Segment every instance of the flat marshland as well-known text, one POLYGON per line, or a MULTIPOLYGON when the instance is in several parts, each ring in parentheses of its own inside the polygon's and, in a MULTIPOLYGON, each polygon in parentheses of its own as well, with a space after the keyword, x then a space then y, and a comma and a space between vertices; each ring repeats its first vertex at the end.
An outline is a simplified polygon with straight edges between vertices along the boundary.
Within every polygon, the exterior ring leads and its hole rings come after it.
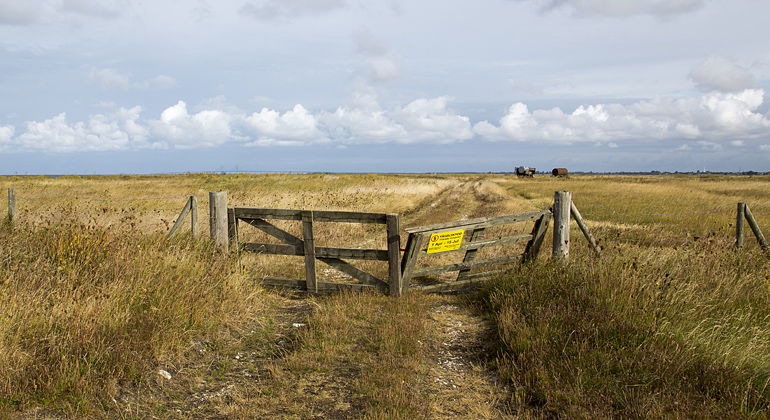
MULTIPOLYGON (((770 417, 770 263, 746 226, 745 246, 734 248, 736 202, 747 202, 766 235, 770 235, 770 178, 706 175, 536 177, 522 180, 509 175, 234 175, 194 174, 168 176, 0 177, 0 188, 16 190, 16 219, 0 228, 0 415, 14 418, 552 418, 627 417, 764 418, 770 417), (548 209, 555 190, 568 190, 602 248, 602 258, 595 258, 574 225, 569 264, 550 260, 550 231, 538 261, 513 268, 471 293, 449 296, 409 293, 398 299, 372 293, 345 293, 307 298, 261 287, 262 277, 303 278, 302 258, 218 252, 205 238, 208 231, 207 191, 227 190, 230 206, 340 210, 400 213, 403 227, 548 209), (187 224, 172 240, 164 237, 190 194, 198 197, 202 238, 193 241, 187 224)), ((318 224, 317 245, 385 249, 385 239, 381 225, 318 224)), ((326 281, 350 281, 320 262, 318 276, 326 281)), ((265 241, 256 228, 239 232, 244 240, 265 241)), ((388 268, 377 261, 360 265, 382 275, 388 268)), ((299 237, 299 227, 287 221, 276 224, 299 237)), ((515 228, 529 233, 532 224, 515 228)))

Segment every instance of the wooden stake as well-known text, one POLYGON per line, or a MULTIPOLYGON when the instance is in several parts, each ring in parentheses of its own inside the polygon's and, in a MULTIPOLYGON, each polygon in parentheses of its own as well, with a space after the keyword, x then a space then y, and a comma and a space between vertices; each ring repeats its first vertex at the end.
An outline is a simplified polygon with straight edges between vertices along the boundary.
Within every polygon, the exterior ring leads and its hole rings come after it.
POLYGON ((554 221, 553 246, 552 257, 565 260, 569 258, 570 232, 570 224, 571 192, 565 191, 556 191, 554 195, 553 213, 554 221))
POLYGON ((185 218, 187 214, 190 210, 190 200, 188 200, 178 216, 174 224, 170 230, 167 235, 168 238, 174 236, 183 223, 185 218))
POLYGON ((579 211, 572 201, 570 207, 572 217, 576 222, 578 226, 588 241, 597 256, 601 256, 601 252, 595 240, 592 236, 579 211))
POLYGON ((198 236, 198 204, 196 196, 190 196, 189 200, 190 204, 191 216, 191 234, 194 239, 198 236))
POLYGON ((209 193, 209 207, 210 229, 210 236, 215 245, 225 251, 228 251, 228 229, 227 206, 227 192, 221 191, 213 191, 209 193))
POLYGON ((15 216, 15 209, 16 205, 15 190, 14 188, 8 188, 8 219, 11 223, 12 222, 15 216))
POLYGON ((738 202, 737 206, 736 225, 736 241, 735 246, 739 248, 743 246, 744 238, 744 228, 745 208, 745 203, 738 202))
POLYGON ((551 218, 551 213, 544 213, 535 223, 531 232, 532 239, 527 244, 523 256, 523 262, 534 261, 539 254, 540 249, 546 235, 551 218))
POLYGON ((754 234, 763 250, 770 255, 770 247, 761 231, 759 226, 753 216, 748 205, 744 204, 745 214, 746 219, 754 234))

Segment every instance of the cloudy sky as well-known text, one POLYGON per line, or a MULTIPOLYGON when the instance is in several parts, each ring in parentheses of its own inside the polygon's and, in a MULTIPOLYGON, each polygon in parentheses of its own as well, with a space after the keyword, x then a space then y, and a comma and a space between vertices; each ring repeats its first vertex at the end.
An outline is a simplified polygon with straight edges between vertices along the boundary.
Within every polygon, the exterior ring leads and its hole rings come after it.
POLYGON ((763 0, 217 0, 0 0, 0 174, 225 171, 509 171, 519 163, 548 170, 559 165, 578 170, 770 170, 770 24, 770 2, 763 0))

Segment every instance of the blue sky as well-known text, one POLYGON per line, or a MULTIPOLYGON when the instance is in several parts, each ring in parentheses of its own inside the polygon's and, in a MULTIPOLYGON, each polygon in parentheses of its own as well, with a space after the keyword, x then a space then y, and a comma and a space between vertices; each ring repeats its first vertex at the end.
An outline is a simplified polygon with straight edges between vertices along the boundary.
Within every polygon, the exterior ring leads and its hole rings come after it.
POLYGON ((767 94, 770 77, 769 2, 760 0, 480 0, 472 2, 453 0, 219 0, 0 0, 0 173, 131 173, 235 170, 254 171, 508 171, 520 164, 546 169, 562 165, 575 170, 770 170, 770 103, 767 94))

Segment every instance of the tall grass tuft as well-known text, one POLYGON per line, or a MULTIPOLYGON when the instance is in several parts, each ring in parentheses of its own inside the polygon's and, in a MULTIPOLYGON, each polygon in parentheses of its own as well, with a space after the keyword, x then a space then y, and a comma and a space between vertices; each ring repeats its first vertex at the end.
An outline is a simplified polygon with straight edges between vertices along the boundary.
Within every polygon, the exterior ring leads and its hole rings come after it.
POLYGON ((237 325, 253 316, 260 294, 239 272, 229 256, 218 253, 206 244, 188 240, 166 241, 160 236, 128 231, 116 232, 75 223, 63 223, 46 227, 14 226, 0 229, 0 349, 0 408, 16 410, 35 405, 51 406, 70 411, 87 411, 94 403, 115 395, 121 385, 146 382, 162 363, 178 360, 195 337, 204 337, 227 325, 237 325))
POLYGON ((497 322, 501 355, 497 363, 498 371, 515 386, 512 407, 521 414, 575 418, 596 417, 702 417, 767 416, 770 411, 770 280, 763 260, 756 255, 740 254, 712 244, 682 252, 662 254, 653 250, 639 252, 635 257, 609 254, 603 260, 573 259, 568 265, 555 262, 526 266, 494 282, 483 292, 497 322))

